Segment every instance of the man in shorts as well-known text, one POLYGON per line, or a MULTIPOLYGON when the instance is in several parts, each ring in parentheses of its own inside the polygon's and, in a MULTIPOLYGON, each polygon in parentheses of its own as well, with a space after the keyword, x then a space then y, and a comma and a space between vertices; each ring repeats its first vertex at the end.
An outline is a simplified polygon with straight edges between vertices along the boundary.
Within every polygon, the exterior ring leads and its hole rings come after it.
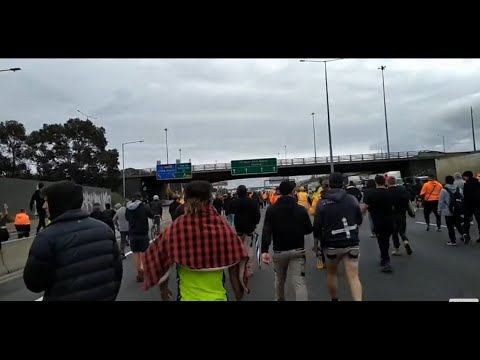
POLYGON ((332 301, 338 301, 338 290, 337 269, 340 262, 343 261, 345 267, 345 271, 350 287, 353 301, 362 301, 362 287, 359 278, 359 227, 364 219, 357 199, 353 196, 348 194, 342 189, 343 185, 343 178, 341 173, 332 173, 329 178, 329 183, 330 189, 325 192, 317 207, 314 220, 314 238, 319 240, 326 258, 327 274, 327 284, 332 301))
POLYGON ((149 225, 148 218, 153 219, 153 215, 149 206, 144 204, 141 200, 141 194, 139 193, 133 194, 132 201, 127 203, 127 208, 125 216, 129 224, 129 236, 130 248, 133 254, 134 263, 137 274, 137 282, 143 282, 144 280, 142 261, 142 254, 149 248, 149 225))

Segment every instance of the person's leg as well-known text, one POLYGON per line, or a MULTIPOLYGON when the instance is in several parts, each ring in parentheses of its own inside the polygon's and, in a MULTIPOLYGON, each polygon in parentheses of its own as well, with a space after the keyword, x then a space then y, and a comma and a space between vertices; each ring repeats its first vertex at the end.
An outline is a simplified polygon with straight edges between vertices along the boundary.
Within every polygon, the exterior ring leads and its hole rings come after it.
POLYGON ((345 268, 345 273, 350 286, 351 294, 354 301, 362 301, 362 286, 359 277, 359 249, 360 248, 356 247, 349 250, 347 254, 344 256, 343 261, 345 268))
POLYGON ((296 301, 308 301, 308 292, 306 283, 305 272, 305 267, 306 259, 305 250, 299 251, 293 250, 290 257, 289 266, 291 272, 292 280, 294 285, 296 296, 296 301))
POLYGON ((273 254, 273 260, 275 276, 275 301, 285 301, 285 284, 289 263, 288 257, 285 252, 277 252, 273 254))
POLYGON ((427 201, 426 201, 424 205, 424 210, 423 208, 424 214, 425 222, 427 225, 427 232, 430 228, 430 215, 432 211, 431 202, 427 201))
POLYGON ((125 256, 125 252, 126 242, 127 232, 120 232, 121 238, 120 243, 120 247, 121 253, 123 257, 125 256))
POLYGON ((400 243, 399 234, 400 228, 399 230, 400 225, 399 216, 395 214, 394 219, 392 233, 392 238, 394 246, 394 250, 391 255, 395 255, 397 256, 401 255, 400 252, 400 243))
POLYGON ((438 200, 436 201, 432 201, 431 204, 432 208, 432 212, 433 212, 436 218, 437 231, 441 232, 441 217, 438 212, 438 200))
POLYGON ((337 273, 339 261, 339 257, 336 253, 334 249, 325 249, 326 262, 327 276, 327 286, 331 300, 334 301, 338 301, 338 278, 337 273))
POLYGON ((446 244, 448 245, 452 245, 456 244, 455 225, 455 221, 454 216, 445 216, 446 226, 447 226, 448 234, 450 241, 446 244))

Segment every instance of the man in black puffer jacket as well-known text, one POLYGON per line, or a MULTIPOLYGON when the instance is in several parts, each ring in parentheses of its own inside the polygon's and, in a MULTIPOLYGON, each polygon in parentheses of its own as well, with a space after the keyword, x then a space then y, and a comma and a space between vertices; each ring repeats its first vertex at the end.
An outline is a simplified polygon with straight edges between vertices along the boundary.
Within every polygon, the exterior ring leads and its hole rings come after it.
POLYGON ((478 180, 473 175, 473 171, 465 171, 462 175, 465 182, 463 191, 465 212, 464 217, 464 228, 466 235, 465 241, 467 244, 470 240, 470 220, 474 217, 477 222, 477 225, 479 233, 479 237, 476 242, 480 244, 480 184, 478 180))
POLYGON ((118 245, 114 234, 108 225, 100 221, 90 218, 88 213, 81 209, 83 201, 83 190, 81 186, 68 181, 61 181, 46 188, 43 193, 51 222, 49 226, 37 235, 31 247, 23 275, 26 286, 30 291, 37 293, 44 292, 43 301, 114 301, 118 294, 122 278, 122 262, 118 245))

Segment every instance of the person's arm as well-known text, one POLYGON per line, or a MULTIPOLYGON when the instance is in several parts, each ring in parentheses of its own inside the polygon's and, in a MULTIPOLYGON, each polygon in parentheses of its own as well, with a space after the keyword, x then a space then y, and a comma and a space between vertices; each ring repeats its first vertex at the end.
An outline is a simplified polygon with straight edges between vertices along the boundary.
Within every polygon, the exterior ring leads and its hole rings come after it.
POLYGON ((258 225, 260 221, 261 217, 261 215, 259 205, 257 202, 254 207, 255 207, 255 216, 254 221, 255 225, 258 225))
POLYGON ((324 217, 324 206, 320 203, 317 207, 314 217, 313 232, 315 245, 318 246, 319 241, 322 247, 323 244, 323 239, 324 217))
POLYGON ((118 214, 119 213, 115 213, 114 217, 113 218, 114 225, 116 229, 119 229, 118 214))
POLYGON ((54 255, 51 250, 49 238, 46 237, 42 231, 35 238, 30 249, 29 254, 23 273, 24 283, 29 290, 35 293, 39 293, 44 291, 50 287, 52 280, 51 275, 54 270, 54 255))
POLYGON ((113 243, 114 267, 115 281, 117 281, 119 285, 118 288, 117 293, 117 295, 120 288, 120 286, 123 276, 123 263, 121 255, 119 246, 115 236, 112 236, 111 239, 113 243))
POLYGON ((148 218, 153 219, 154 217, 153 213, 150 206, 149 205, 145 205, 146 209, 146 214, 148 218))
POLYGON ((303 212, 304 224, 304 228, 305 230, 304 235, 308 235, 312 233, 313 231, 313 226, 311 221, 310 216, 305 208, 302 207, 301 209, 303 212))
POLYGON ((272 234, 271 213, 271 209, 273 209, 269 207, 266 211, 263 227, 262 234, 262 254, 268 254, 270 245, 272 241, 272 234))
POLYGON ((31 198, 29 207, 32 212, 33 212, 33 208, 35 201, 35 196, 36 198, 35 194, 36 195, 38 191, 37 189, 33 194, 31 198))
POLYGON ((442 204, 446 203, 445 198, 447 190, 442 189, 440 193, 440 194, 437 211, 440 216, 441 216, 442 212, 441 209, 443 209, 444 205, 442 204))
POLYGON ((236 301, 241 301, 243 297, 245 292, 240 280, 240 266, 241 265, 237 264, 228 268, 230 283, 232 287, 235 297, 236 301))

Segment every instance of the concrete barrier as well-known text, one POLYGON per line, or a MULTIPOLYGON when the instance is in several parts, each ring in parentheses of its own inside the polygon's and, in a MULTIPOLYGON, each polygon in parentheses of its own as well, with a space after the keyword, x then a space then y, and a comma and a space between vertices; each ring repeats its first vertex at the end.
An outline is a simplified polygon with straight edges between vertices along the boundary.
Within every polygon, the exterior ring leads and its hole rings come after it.
MULTIPOLYGON (((0 248, 0 277, 4 276, 4 275, 8 274, 8 271, 4 264, 3 259, 3 252, 0 248)), ((4 244, 6 243, 1 243, 4 244)))
POLYGON ((13 240, 2 243, 1 256, 1 263, 5 269, 7 273, 2 274, 2 267, 0 264, 0 276, 17 271, 23 269, 26 263, 28 257, 29 251, 35 237, 28 237, 30 238, 25 238, 13 240))

